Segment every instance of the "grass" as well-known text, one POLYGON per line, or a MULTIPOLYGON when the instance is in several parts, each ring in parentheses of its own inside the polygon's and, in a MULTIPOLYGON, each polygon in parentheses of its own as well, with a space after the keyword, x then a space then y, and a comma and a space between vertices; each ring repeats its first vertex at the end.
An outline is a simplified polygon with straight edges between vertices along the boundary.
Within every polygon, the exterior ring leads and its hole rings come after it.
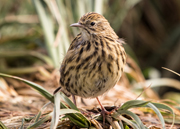
MULTIPOLYGON (((36 128, 40 126, 40 125, 44 123, 51 118, 52 118, 51 123, 51 129, 55 129, 58 125, 59 118, 65 120, 63 119, 68 118, 67 121, 69 120, 75 125, 78 127, 83 128, 88 128, 96 126, 99 126, 99 128, 104 128, 100 125, 101 124, 97 122, 97 125, 93 125, 95 124, 90 121, 103 121, 101 120, 99 115, 99 117, 94 117, 90 118, 83 115, 79 110, 71 101, 68 97, 67 97, 61 92, 57 92, 54 96, 52 95, 45 89, 41 86, 32 82, 18 77, 0 73, 0 76, 12 78, 23 82, 27 84, 31 87, 38 92, 52 103, 54 103, 54 111, 47 114, 40 119, 42 110, 44 110, 44 109, 48 104, 45 105, 36 116, 33 124, 29 125, 28 129, 36 128), (66 103, 62 103, 59 98, 60 98, 66 103)), ((158 108, 169 111, 173 114, 173 120, 171 128, 173 127, 175 118, 175 115, 172 109, 168 106, 164 104, 158 103, 153 103, 149 101, 137 100, 131 100, 126 102, 122 105, 119 108, 106 118, 113 128, 120 128, 124 129, 125 127, 128 128, 128 126, 132 127, 135 129, 139 129, 139 128, 143 129, 147 129, 147 128, 141 121, 137 115, 130 111, 128 110, 132 108, 143 107, 149 107, 156 113, 160 120, 162 125, 163 129, 165 129, 165 123, 163 118, 158 108), (130 116, 127 118, 123 115, 130 116), (118 123, 115 122, 117 121, 118 123)), ((7 128, 2 122, 0 123, 1 127, 7 128)), ((22 127, 24 122, 23 121, 21 126, 22 127)))

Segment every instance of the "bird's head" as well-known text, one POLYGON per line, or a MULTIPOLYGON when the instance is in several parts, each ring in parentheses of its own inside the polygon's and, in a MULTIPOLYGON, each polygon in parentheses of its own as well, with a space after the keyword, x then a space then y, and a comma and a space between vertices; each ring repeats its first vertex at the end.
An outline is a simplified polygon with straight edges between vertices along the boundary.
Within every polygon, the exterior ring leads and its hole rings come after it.
POLYGON ((94 34, 97 35, 101 35, 109 33, 111 33, 112 30, 114 32, 109 24, 109 22, 101 15, 97 13, 91 12, 89 13, 87 13, 81 17, 78 23, 71 24, 72 27, 79 27, 81 31, 83 37, 88 39, 89 39, 90 35, 94 34))

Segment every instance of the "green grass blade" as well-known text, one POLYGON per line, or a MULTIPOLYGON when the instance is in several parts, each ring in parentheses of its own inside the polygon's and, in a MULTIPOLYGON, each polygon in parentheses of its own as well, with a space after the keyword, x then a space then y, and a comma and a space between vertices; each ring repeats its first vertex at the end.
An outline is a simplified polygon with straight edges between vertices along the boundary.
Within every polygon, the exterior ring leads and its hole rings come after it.
POLYGON ((17 129, 24 129, 24 123, 25 119, 23 117, 22 122, 21 126, 17 129))
POLYGON ((60 92, 60 98, 62 98, 70 107, 71 108, 76 110, 79 111, 79 110, 69 98, 65 95, 63 94, 65 93, 60 92))
POLYGON ((68 117, 71 121, 72 122, 76 125, 83 128, 88 128, 89 126, 89 124, 87 123, 83 123, 80 121, 78 120, 80 119, 75 119, 69 115, 68 117))
POLYGON ((123 124, 121 120, 119 120, 119 124, 121 128, 121 129, 125 129, 124 128, 123 124))
MULTIPOLYGON (((75 114, 71 114, 71 117, 70 117, 73 123, 81 125, 83 124, 79 124, 79 122, 84 123, 85 127, 86 126, 90 125, 90 123, 88 119, 82 114, 81 114, 79 110, 74 104, 73 102, 72 104, 72 102, 68 97, 64 95, 65 94, 61 92, 59 93, 62 100, 63 99, 70 107, 71 108, 77 111, 79 111, 75 114), (78 122, 75 121, 78 120, 78 122)), ((68 117, 69 119, 69 114, 68 117)))
POLYGON ((164 104, 158 103, 152 103, 153 105, 160 109, 164 109, 170 111, 173 115, 173 119, 172 124, 170 128, 171 129, 173 127, 175 120, 175 115, 173 110, 171 110, 173 109, 168 106, 164 104))
POLYGON ((73 109, 61 109, 60 111, 60 115, 63 115, 73 113, 82 113, 80 112, 79 112, 73 109))
POLYGON ((103 0, 95 0, 94 4, 95 3, 94 5, 95 7, 94 11, 100 14, 102 14, 103 10, 103 0))
POLYGON ((80 113, 68 114, 67 115, 67 116, 72 122, 80 127, 89 127, 91 124, 87 118, 82 114, 79 112, 80 113))
POLYGON ((60 113, 60 94, 58 93, 57 92, 54 96, 54 107, 53 114, 51 122, 51 126, 50 129, 56 129, 56 128, 58 124, 60 113))
POLYGON ((131 129, 126 125, 125 125, 125 129, 131 129))
POLYGON ((42 27, 44 32, 46 43, 46 47, 48 51, 48 52, 51 57, 53 61, 54 65, 56 68, 59 67, 59 58, 57 53, 57 49, 53 46, 53 43, 55 39, 54 31, 54 27, 53 24, 54 26, 52 19, 48 13, 45 9, 43 1, 39 0, 32 0, 34 4, 38 14, 39 18, 41 22, 42 27))
POLYGON ((96 3, 92 0, 85 0, 85 4, 84 2, 86 8, 86 12, 94 12, 94 7, 95 7, 94 3, 96 3))
POLYGON ((36 123, 39 119, 43 111, 43 109, 44 111, 46 107, 50 104, 52 103, 50 102, 48 102, 48 103, 44 105, 38 113, 35 118, 35 121, 36 123))
POLYGON ((0 128, 5 129, 9 129, 3 124, 0 120, 0 128))
POLYGON ((132 129, 139 129, 138 125, 130 120, 129 120, 126 118, 122 116, 120 116, 120 119, 125 122, 132 127, 134 128, 132 129))
POLYGON ((121 110, 123 111, 118 111, 119 116, 120 114, 124 114, 129 116, 133 118, 136 122, 140 129, 145 129, 145 126, 144 125, 137 115, 127 110, 121 110))
POLYGON ((67 7, 65 6, 63 1, 61 0, 58 1, 54 2, 51 1, 51 6, 49 6, 50 9, 52 14, 55 16, 57 21, 58 21, 59 25, 59 29, 56 36, 59 38, 57 49, 57 51, 59 56, 59 60, 61 63, 69 47, 70 43, 68 35, 68 28, 70 28, 69 24, 67 27, 67 23, 66 19, 69 19, 69 15, 67 18, 67 7))
POLYGON ((85 14, 86 13, 85 4, 85 0, 79 0, 77 1, 78 9, 79 18, 85 14))
POLYGON ((51 113, 47 115, 38 121, 31 125, 26 128, 28 129, 32 129, 36 128, 48 120, 52 117, 52 113, 51 113))
POLYGON ((152 108, 159 118, 163 127, 163 129, 165 129, 165 123, 162 115, 159 110, 155 107, 156 106, 151 103, 149 103, 145 106, 152 108))
MULTIPOLYGON (((121 120, 125 122, 129 125, 133 127, 133 129, 139 129, 139 126, 135 123, 130 120, 129 120, 121 115, 120 113, 116 112, 112 114, 112 117, 119 120, 121 124, 120 123, 121 127, 123 126, 123 125, 121 121, 121 120)), ((125 128, 126 129, 126 126, 125 128)), ((123 129, 123 128, 122 128, 122 129, 123 129)))
POLYGON ((149 102, 150 101, 136 100, 132 100, 128 101, 121 106, 118 110, 118 111, 121 110, 128 110, 130 108, 138 107, 142 107, 148 104, 149 102))
POLYGON ((23 79, 19 77, 14 76, 6 74, 0 73, 0 76, 12 78, 23 82, 27 84, 37 91, 38 92, 43 96, 52 102, 54 102, 54 96, 52 95, 45 89, 41 86, 33 82, 23 79))

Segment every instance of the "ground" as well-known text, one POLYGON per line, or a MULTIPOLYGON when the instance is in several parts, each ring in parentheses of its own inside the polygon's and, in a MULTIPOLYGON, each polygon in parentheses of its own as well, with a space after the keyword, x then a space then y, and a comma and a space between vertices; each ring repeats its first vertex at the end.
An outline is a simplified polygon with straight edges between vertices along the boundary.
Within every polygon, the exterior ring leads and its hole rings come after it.
MULTIPOLYGON (((48 101, 47 99, 43 97, 35 91, 31 89, 28 85, 16 80, 9 78, 0 78, 1 80, 0 81, 2 84, 0 96, 0 117, 2 122, 9 128, 15 128, 19 127, 22 123, 22 119, 25 118, 30 118, 35 116, 48 101)), ((119 106, 125 102, 129 100, 140 99, 144 99, 133 93, 130 88, 122 86, 122 83, 118 83, 116 86, 107 93, 102 96, 99 97, 101 101, 105 107, 119 106)), ((49 77, 47 76, 43 76, 42 77, 40 73, 35 73, 32 75, 28 75, 22 77, 26 79, 30 80, 42 86, 51 93, 59 86, 58 82, 59 78, 57 70, 56 72, 51 73, 49 77)), ((157 117, 153 112, 147 109, 143 108, 134 108, 130 110, 138 115, 144 124, 151 129, 161 129, 161 125, 158 118, 157 117)), ((92 98, 90 99, 83 99, 83 100, 79 97, 77 97, 77 107, 86 111, 90 113, 87 114, 93 114, 94 111, 99 111, 99 105, 98 105, 96 100, 92 98)), ((53 109, 53 104, 52 104, 46 108, 43 112, 44 113, 51 112, 53 109)), ((48 128, 50 125, 50 121, 49 119, 46 123, 42 124, 39 128, 48 128)), ((33 123, 30 120, 29 122, 25 122, 24 127, 26 127, 33 123)), ((175 129, 180 129, 180 125, 176 125, 172 128, 175 129)), ((171 124, 166 124, 166 128, 170 128, 171 124)), ((66 126, 70 129, 71 127, 66 126)), ((68 125, 68 121, 66 124, 68 125)))

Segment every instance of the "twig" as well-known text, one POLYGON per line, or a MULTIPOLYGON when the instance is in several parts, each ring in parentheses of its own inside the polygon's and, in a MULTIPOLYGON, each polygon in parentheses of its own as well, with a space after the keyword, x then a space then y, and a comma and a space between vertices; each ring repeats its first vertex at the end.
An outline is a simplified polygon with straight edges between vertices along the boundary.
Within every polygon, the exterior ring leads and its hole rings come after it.
POLYGON ((137 100, 148 88, 150 88, 152 84, 151 83, 148 87, 144 88, 142 92, 141 92, 139 96, 138 94, 138 97, 134 100, 137 100))
POLYGON ((163 67, 162 68, 175 74, 179 76, 180 76, 180 74, 170 69, 163 67))

